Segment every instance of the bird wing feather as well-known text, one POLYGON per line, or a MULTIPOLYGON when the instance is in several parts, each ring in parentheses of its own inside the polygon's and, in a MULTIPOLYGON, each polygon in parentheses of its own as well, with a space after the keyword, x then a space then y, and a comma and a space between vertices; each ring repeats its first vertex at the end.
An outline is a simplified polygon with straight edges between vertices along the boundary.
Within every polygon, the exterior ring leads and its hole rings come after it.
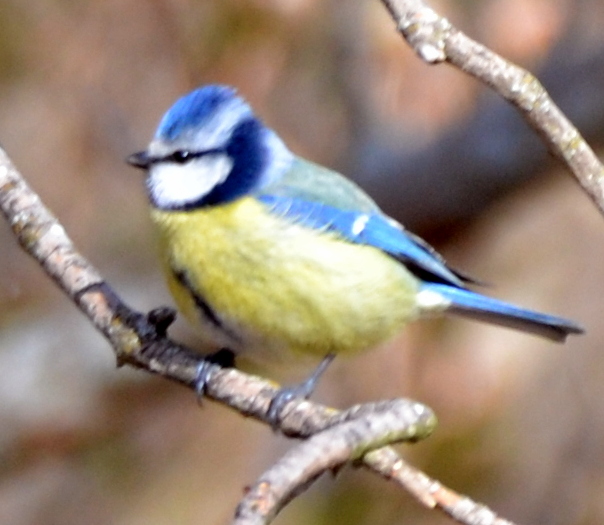
POLYGON ((323 203, 305 200, 298 198, 263 193, 257 197, 271 212, 309 228, 332 232, 352 243, 374 246, 400 261, 421 278, 460 287, 464 286, 461 278, 445 264, 444 260, 427 244, 403 229, 401 225, 377 211, 360 212, 340 209, 323 203))

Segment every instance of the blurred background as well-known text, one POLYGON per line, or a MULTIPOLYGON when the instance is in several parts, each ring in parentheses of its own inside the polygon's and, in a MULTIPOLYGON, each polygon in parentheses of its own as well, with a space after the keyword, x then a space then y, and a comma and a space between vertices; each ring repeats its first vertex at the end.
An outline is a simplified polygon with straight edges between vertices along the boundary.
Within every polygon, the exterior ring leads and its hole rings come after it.
MULTIPOLYGON (((560 314, 581 322, 589 332, 563 346, 498 328, 453 318, 417 323, 384 347, 356 358, 336 360, 314 398, 337 406, 404 395, 429 404, 439 414, 440 426, 428 441, 399 449, 409 460, 449 486, 487 504, 503 516, 520 523, 599 524, 604 520, 604 368, 602 308, 604 293, 604 222, 587 197, 511 107, 450 66, 430 67, 420 62, 396 33, 394 24, 379 0, 118 0, 94 1, 2 0, 0 4, 0 142, 45 203, 56 213, 79 248, 132 306, 144 310, 170 302, 159 274, 140 173, 126 166, 122 159, 145 146, 162 114, 177 97, 202 83, 219 82, 235 85, 294 151, 351 175, 391 214, 435 245, 454 266, 488 284, 485 293, 539 310, 560 314)), ((263 426, 208 401, 199 408, 191 391, 129 369, 116 369, 111 349, 33 262, 19 250, 8 227, 0 223, 0 522, 15 524, 227 524, 245 487, 292 444, 263 426)), ((537 74, 558 103, 598 151, 604 142, 604 3, 597 0, 441 0, 432 4, 465 32, 537 74)), ((276 524, 451 524, 451 520, 422 508, 407 495, 365 471, 346 468, 334 478, 327 476, 282 512, 276 524)), ((172 331, 177 338, 196 344, 181 324, 172 331)), ((309 372, 304 366, 276 379, 288 381, 309 372)))

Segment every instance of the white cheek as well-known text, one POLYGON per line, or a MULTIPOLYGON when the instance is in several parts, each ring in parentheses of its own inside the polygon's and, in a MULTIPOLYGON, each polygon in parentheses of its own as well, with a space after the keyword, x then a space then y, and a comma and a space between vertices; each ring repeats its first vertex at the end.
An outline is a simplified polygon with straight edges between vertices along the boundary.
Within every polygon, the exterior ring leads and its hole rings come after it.
POLYGON ((148 175, 147 184, 152 201, 160 208, 176 207, 197 201, 207 195, 216 186, 224 182, 232 168, 233 163, 227 155, 213 155, 191 160, 183 165, 172 162, 165 162, 156 164, 151 167, 148 175))

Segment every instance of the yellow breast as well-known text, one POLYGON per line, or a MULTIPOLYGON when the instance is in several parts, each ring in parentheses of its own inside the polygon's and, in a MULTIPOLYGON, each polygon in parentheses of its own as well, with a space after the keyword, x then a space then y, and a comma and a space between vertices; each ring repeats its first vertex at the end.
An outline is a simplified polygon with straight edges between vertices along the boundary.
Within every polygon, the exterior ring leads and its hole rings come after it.
POLYGON ((261 204, 249 197, 228 204, 182 212, 152 210, 152 217, 159 231, 161 249, 170 289, 180 309, 193 324, 203 323, 204 336, 218 346, 228 346, 238 352, 269 353, 271 360, 288 351, 324 356, 328 353, 354 352, 370 348, 390 338, 418 314, 414 298, 419 283, 401 264, 373 247, 350 244, 329 233, 314 231, 266 213, 261 204), (219 324, 208 322, 208 312, 200 308, 200 299, 219 324), (181 277, 186 274, 186 285, 181 277))

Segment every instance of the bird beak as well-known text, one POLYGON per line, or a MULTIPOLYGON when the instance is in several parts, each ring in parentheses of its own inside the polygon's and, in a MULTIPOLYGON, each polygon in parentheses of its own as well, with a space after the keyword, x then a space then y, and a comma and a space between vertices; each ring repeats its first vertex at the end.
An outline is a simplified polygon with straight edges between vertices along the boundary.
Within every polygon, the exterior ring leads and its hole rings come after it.
POLYGON ((153 160, 146 150, 132 154, 126 160, 127 163, 134 167, 142 169, 148 169, 153 160))

